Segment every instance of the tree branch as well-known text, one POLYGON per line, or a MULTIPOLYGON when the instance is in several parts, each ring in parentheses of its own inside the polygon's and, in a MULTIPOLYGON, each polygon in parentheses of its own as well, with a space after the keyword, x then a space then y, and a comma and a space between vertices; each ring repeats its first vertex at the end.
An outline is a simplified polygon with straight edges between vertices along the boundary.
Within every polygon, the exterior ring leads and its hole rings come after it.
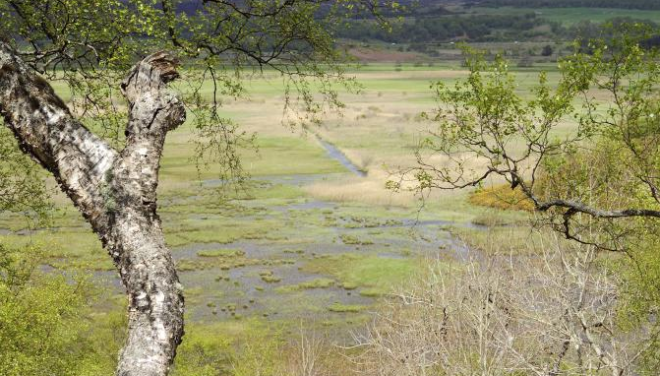
POLYGON ((22 150, 30 155, 54 176, 63 191, 67 194, 100 236, 103 242, 108 229, 109 219, 106 210, 106 200, 98 188, 107 185, 106 176, 117 156, 116 152, 105 142, 91 132, 73 117, 67 107, 46 81, 28 67, 7 44, 0 42, 0 111, 5 121, 5 125, 14 133, 22 150))

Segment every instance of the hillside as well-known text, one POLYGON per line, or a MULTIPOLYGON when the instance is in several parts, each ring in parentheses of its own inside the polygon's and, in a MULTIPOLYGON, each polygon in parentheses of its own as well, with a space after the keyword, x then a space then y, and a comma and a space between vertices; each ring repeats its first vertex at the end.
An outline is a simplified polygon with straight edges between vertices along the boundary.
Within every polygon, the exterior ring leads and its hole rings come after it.
MULTIPOLYGON (((375 20, 355 20, 337 28, 335 34, 350 44, 357 44, 361 47, 374 49, 373 56, 393 56, 378 50, 415 53, 404 58, 388 61, 420 61, 420 54, 430 59, 456 59, 456 44, 460 42, 477 43, 483 48, 492 51, 504 52, 517 60, 525 60, 524 66, 534 60, 543 60, 570 53, 570 44, 577 39, 587 40, 599 36, 604 24, 634 21, 649 24, 656 29, 660 23, 660 2, 653 1, 575 0, 562 0, 554 2, 546 0, 489 0, 478 2, 433 1, 423 0, 407 10, 403 16, 389 18, 391 29, 381 27, 375 20)), ((364 61, 365 51, 353 55, 364 61)))
POLYGON ((484 6, 492 6, 496 7, 507 6, 519 7, 540 8, 570 8, 574 7, 593 8, 607 8, 628 9, 651 10, 660 10, 660 3, 656 0, 483 0, 485 1, 469 2, 484 6))

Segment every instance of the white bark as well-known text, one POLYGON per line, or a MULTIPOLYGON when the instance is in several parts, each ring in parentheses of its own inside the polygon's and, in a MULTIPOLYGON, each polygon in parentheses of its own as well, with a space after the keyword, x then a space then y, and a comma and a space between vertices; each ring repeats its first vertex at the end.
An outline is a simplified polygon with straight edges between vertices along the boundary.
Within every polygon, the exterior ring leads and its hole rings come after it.
POLYGON ((167 83, 178 77, 175 61, 162 52, 151 55, 137 64, 122 85, 122 90, 129 103, 129 118, 126 147, 119 153, 77 121, 49 84, 26 66, 7 45, 0 43, 0 111, 7 127, 13 131, 23 151, 31 155, 49 171, 91 225, 114 260, 129 298, 129 327, 127 343, 121 352, 117 376, 167 376, 183 333, 183 295, 170 253, 165 244, 158 215, 156 193, 159 165, 166 134, 185 121, 185 109, 177 96, 167 90, 167 83))

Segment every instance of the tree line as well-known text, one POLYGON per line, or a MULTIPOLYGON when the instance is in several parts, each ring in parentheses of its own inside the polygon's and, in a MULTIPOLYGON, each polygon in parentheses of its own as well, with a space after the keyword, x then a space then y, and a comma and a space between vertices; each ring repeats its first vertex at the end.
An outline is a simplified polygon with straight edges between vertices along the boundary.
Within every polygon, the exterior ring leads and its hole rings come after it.
POLYGON ((506 6, 532 8, 564 8, 577 7, 600 8, 634 9, 647 10, 651 10, 660 9, 660 3, 654 0, 486 0, 478 3, 481 6, 490 6, 497 7, 506 6))
POLYGON ((362 41, 376 40, 391 43, 443 42, 459 38, 471 41, 490 41, 530 39, 544 35, 549 37, 562 31, 561 25, 538 17, 532 13, 521 15, 482 15, 462 17, 450 16, 416 18, 412 20, 394 24, 391 32, 375 26, 373 22, 356 21, 350 23, 348 27, 337 28, 336 33, 338 37, 362 41), (537 30, 538 26, 549 25, 550 32, 537 30))
MULTIPOLYGON (((647 25, 652 28, 657 29, 658 25, 648 20, 635 20, 628 18, 615 18, 603 23, 585 21, 566 27, 557 22, 549 21, 533 13, 513 15, 481 15, 459 16, 461 15, 420 17, 393 24, 391 31, 376 26, 375 22, 370 22, 362 20, 350 22, 347 27, 341 27, 334 31, 337 37, 365 42, 372 41, 380 41, 388 43, 407 44, 423 44, 445 42, 460 40, 471 42, 505 42, 539 40, 573 40, 577 39, 586 40, 599 37, 603 32, 603 25, 636 22, 647 25)), ((652 37, 647 43, 653 43, 656 38, 652 37)))

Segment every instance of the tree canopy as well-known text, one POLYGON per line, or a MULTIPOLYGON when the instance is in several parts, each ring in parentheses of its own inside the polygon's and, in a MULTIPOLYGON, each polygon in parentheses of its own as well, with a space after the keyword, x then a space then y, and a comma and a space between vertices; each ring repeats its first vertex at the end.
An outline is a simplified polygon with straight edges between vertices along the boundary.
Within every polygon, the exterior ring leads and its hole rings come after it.
POLYGON ((488 62, 479 51, 468 50, 469 78, 449 87, 439 84, 435 86, 440 106, 435 114, 426 114, 438 124, 421 143, 417 154, 419 166, 414 172, 417 190, 461 188, 486 184, 493 177, 504 179, 513 189, 520 189, 540 212, 550 211, 558 215, 557 228, 572 239, 601 245, 604 249, 619 250, 618 236, 585 239, 571 226, 583 216, 609 220, 634 217, 660 218, 658 206, 657 155, 658 91, 659 74, 657 62, 658 49, 643 47, 653 31, 646 24, 614 24, 609 33, 590 41, 583 53, 578 41, 577 53, 560 62, 561 80, 554 88, 543 71, 529 97, 517 93, 515 77, 509 70, 507 61, 499 56, 488 62), (561 123, 572 116, 579 125, 576 132, 560 132, 561 123), (438 166, 429 162, 429 155, 440 153, 453 162, 445 166, 438 166), (610 159, 616 156, 617 160, 595 165, 586 161, 610 159), (475 159, 484 162, 480 167, 469 163, 475 159), (630 201, 631 196, 646 199, 630 201), (583 107, 578 111, 576 103, 583 107))

